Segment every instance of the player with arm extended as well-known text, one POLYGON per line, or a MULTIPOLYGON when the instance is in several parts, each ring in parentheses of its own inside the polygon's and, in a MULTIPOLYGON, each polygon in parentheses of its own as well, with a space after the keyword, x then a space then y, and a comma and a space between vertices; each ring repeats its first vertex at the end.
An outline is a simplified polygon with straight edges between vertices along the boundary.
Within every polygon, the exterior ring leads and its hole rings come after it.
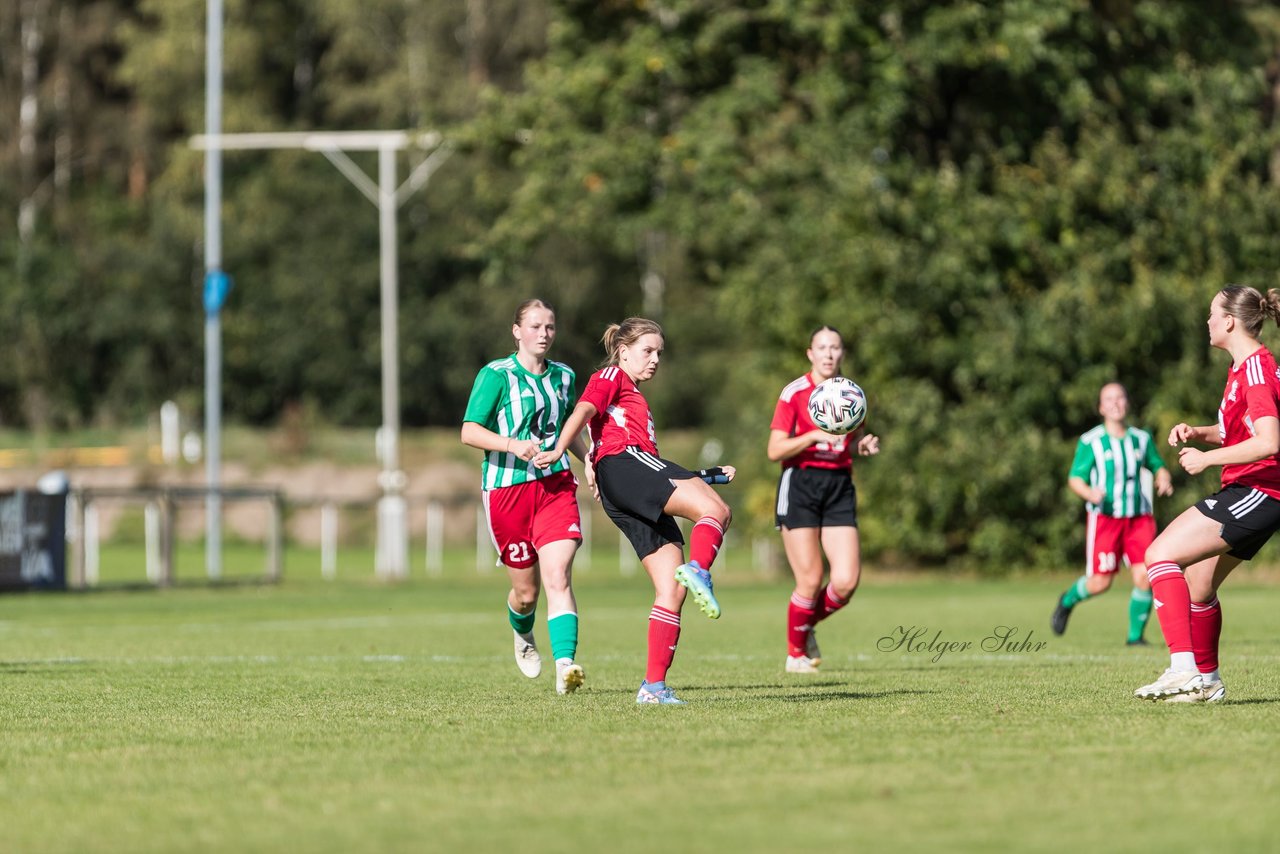
MULTIPOLYGON (((572 562, 582 538, 576 491, 577 484, 564 451, 535 467, 534 456, 553 446, 575 399, 575 374, 567 365, 546 358, 556 334, 554 309, 542 300, 530 299, 518 306, 511 331, 517 351, 482 367, 475 380, 461 430, 461 442, 485 452, 482 465, 482 495, 491 537, 512 583, 507 599, 509 624, 513 628, 515 660, 522 674, 534 679, 541 673, 541 658, 532 635, 540 589, 545 585, 548 603, 547 626, 556 669, 556 691, 561 694, 573 693, 586 679, 582 666, 575 662, 578 642, 578 614, 571 583, 572 562)), ((565 446, 585 461, 585 448, 579 440, 565 446)))
POLYGON ((859 583, 861 566, 856 511, 856 492, 851 477, 853 451, 864 457, 879 453, 879 440, 863 426, 847 436, 825 433, 814 424, 808 413, 809 396, 817 385, 839 373, 845 345, 839 331, 824 325, 813 331, 806 354, 812 370, 784 387, 774 411, 767 448, 768 459, 782 464, 775 517, 795 582, 788 608, 786 673, 817 673, 821 660, 813 627, 848 604, 859 583), (824 586, 824 555, 830 570, 830 581, 824 586))
POLYGON ((1127 425, 1129 403, 1125 386, 1112 381, 1100 389, 1098 411, 1104 422, 1080 436, 1068 479, 1068 489, 1087 503, 1086 572, 1058 598, 1050 625, 1056 635, 1064 634, 1072 609, 1084 600, 1107 592, 1116 576, 1121 557, 1129 568, 1134 582, 1129 604, 1128 645, 1145 645, 1144 632, 1150 614, 1152 598, 1146 573, 1145 552, 1156 536, 1151 481, 1160 496, 1170 496, 1173 491, 1171 475, 1157 451, 1150 432, 1127 425))
POLYGON ((1180 513, 1147 550, 1146 561, 1160 626, 1171 655, 1169 668, 1155 681, 1134 691, 1138 698, 1176 702, 1218 702, 1227 694, 1219 669, 1218 652, 1223 617, 1216 591, 1240 562, 1252 558, 1280 527, 1280 370, 1273 355, 1258 339, 1267 318, 1280 324, 1280 290, 1272 289, 1264 295, 1250 286, 1228 285, 1213 298, 1207 322, 1210 345, 1229 353, 1232 360, 1215 424, 1198 426, 1179 423, 1170 430, 1168 442, 1179 447, 1179 465, 1193 477, 1211 466, 1221 466, 1221 490, 1180 513), (1211 446, 1209 450, 1194 449, 1188 442, 1211 446))
POLYGON ((683 704, 665 681, 679 640, 681 612, 687 589, 710 618, 719 618, 721 610, 713 591, 710 571, 731 520, 730 508, 708 484, 731 481, 736 471, 730 466, 695 473, 659 456, 652 415, 639 385, 654 378, 665 346, 662 329, 655 321, 633 317, 607 327, 602 340, 608 360, 591 377, 580 399, 565 423, 556 446, 534 458, 538 465, 551 464, 588 426, 592 442, 591 465, 595 472, 595 489, 607 514, 630 542, 655 587, 655 600, 649 616, 647 672, 636 697, 639 704, 683 704), (689 562, 684 561, 684 540, 674 516, 692 520, 689 562))

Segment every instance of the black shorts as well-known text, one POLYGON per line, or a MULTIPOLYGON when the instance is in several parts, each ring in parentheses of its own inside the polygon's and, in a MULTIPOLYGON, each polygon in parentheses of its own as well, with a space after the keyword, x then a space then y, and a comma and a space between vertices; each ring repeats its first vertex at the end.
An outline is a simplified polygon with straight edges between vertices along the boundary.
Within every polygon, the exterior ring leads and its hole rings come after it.
POLYGON ((1220 536, 1232 547, 1227 553, 1244 561, 1252 558, 1280 527, 1280 501, 1250 486, 1233 484, 1226 487, 1219 492, 1198 502, 1194 506, 1204 515, 1221 523, 1220 536))
POLYGON ((814 528, 846 526, 857 527, 856 506, 856 492, 848 469, 837 470, 801 467, 783 469, 778 488, 775 522, 777 528, 814 528))
POLYGON ((676 488, 674 481, 693 479, 698 475, 674 463, 657 457, 631 445, 624 452, 604 457, 596 463, 596 481, 603 507, 610 518, 630 542, 639 558, 643 559, 668 542, 683 547, 684 539, 675 518, 664 512, 665 505, 676 488))

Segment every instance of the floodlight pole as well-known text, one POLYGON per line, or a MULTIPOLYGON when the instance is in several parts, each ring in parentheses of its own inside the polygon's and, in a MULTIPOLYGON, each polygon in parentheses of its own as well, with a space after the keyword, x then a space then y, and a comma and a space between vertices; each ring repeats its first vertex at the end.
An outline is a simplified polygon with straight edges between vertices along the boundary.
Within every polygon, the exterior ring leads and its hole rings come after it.
MULTIPOLYGON (((397 210, 407 197, 426 184, 432 174, 452 154, 452 147, 434 132, 412 135, 404 131, 358 131, 350 132, 296 132, 207 135, 193 137, 190 144, 197 149, 222 150, 302 149, 322 152, 379 210, 380 239, 380 303, 383 423, 377 449, 383 466, 378 479, 383 494, 378 503, 375 568, 378 577, 403 578, 408 572, 407 513, 403 493, 408 479, 400 468, 398 446, 400 423, 398 352, 398 285, 397 210), (430 150, 430 154, 413 170, 402 186, 396 187, 396 153, 411 146, 430 150), (376 184, 346 154, 346 150, 378 151, 378 180, 376 184)), ((210 287, 206 283, 206 305, 210 287)))
POLYGON ((408 560, 407 537, 407 511, 403 493, 407 478, 399 466, 398 439, 400 424, 398 353, 398 287, 397 218, 395 148, 386 144, 379 147, 379 177, 378 198, 380 241, 380 301, 382 384, 382 470, 379 480, 383 493, 377 505, 378 522, 375 555, 375 571, 381 577, 400 578, 407 574, 408 560))
MULTIPOLYGON (((204 302, 206 311, 205 328, 205 450, 207 494, 206 503, 206 571, 209 579, 219 579, 222 573, 220 468, 221 446, 221 343, 220 310, 225 299, 227 281, 222 271, 220 216, 222 188, 221 148, 210 148, 205 155, 205 273, 204 302)), ((207 0, 206 83, 206 132, 215 138, 221 134, 222 68, 222 36, 223 0, 207 0)))

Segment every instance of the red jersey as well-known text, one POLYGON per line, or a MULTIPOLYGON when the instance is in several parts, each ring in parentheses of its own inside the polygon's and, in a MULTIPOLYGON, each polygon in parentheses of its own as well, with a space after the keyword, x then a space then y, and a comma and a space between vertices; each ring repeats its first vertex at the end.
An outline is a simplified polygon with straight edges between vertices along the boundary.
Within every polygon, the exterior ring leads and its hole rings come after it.
POLYGON ((587 424, 593 445, 592 460, 597 463, 604 457, 621 453, 629 446, 635 446, 658 457, 653 417, 647 403, 634 381, 619 366, 609 366, 593 373, 578 401, 591 403, 598 412, 587 424))
MULTIPOLYGON (((1280 372, 1274 357, 1266 347, 1262 347, 1229 372, 1218 416, 1218 427, 1223 446, 1234 445, 1254 436, 1254 422, 1263 417, 1280 417, 1280 372)), ((1255 488, 1275 498, 1280 498, 1280 454, 1250 463, 1222 466, 1222 485, 1239 484, 1255 488)))
MULTIPOLYGON (((818 429, 809 416, 808 402, 815 385, 808 373, 785 386, 780 395, 770 427, 783 432, 792 437, 818 429)), ((805 449, 798 454, 782 461, 783 469, 798 467, 839 470, 852 468, 852 446, 851 435, 839 437, 836 443, 821 442, 805 449)))

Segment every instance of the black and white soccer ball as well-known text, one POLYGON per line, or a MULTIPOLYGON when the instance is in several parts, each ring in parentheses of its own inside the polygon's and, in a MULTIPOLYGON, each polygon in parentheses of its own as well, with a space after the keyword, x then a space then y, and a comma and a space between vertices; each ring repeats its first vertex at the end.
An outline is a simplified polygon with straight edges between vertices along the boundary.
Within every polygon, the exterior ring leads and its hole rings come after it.
POLYGON ((842 376, 835 376, 821 383, 813 389, 808 402, 809 417, 819 429, 832 434, 841 435, 853 432, 863 423, 867 410, 867 402, 863 390, 851 380, 842 376))

